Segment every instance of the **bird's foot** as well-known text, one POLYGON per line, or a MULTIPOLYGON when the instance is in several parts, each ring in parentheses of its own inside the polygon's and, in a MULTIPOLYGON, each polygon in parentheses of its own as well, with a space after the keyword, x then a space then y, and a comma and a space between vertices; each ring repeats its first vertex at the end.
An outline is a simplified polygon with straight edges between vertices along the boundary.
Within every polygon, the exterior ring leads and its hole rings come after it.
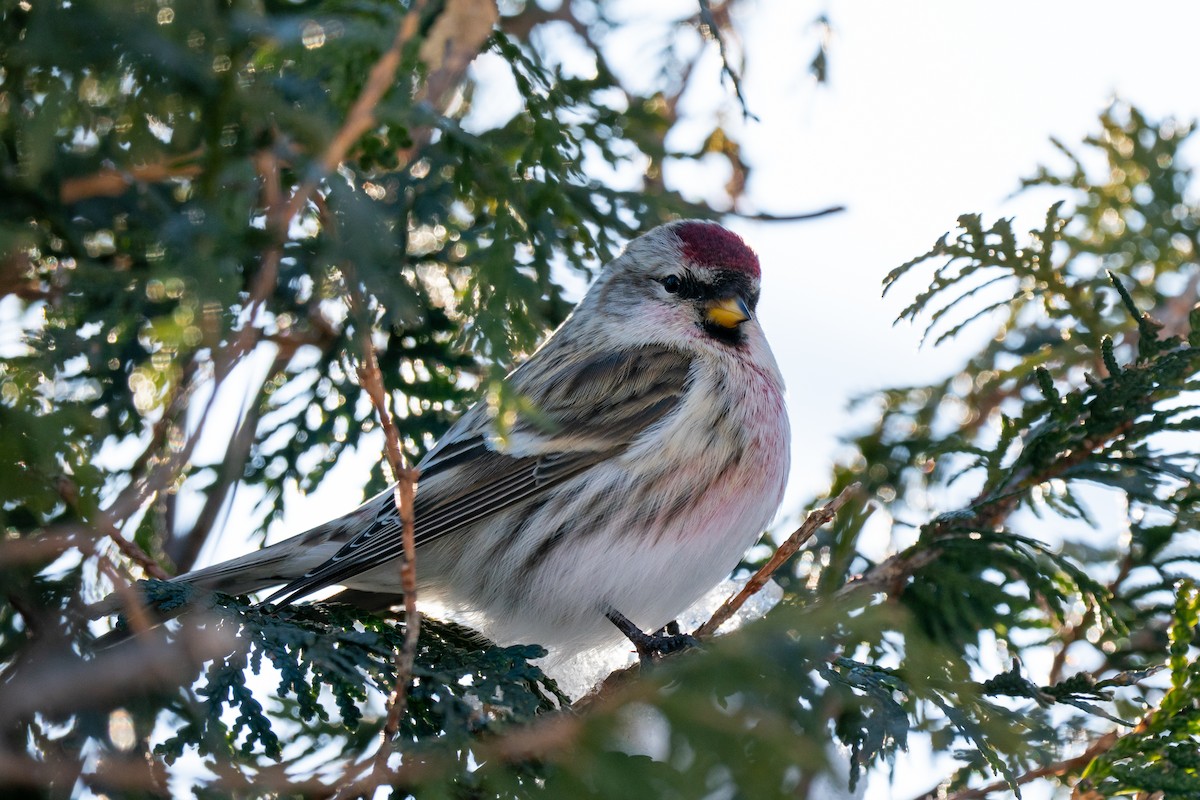
POLYGON ((609 609, 606 613, 607 618, 632 642, 643 666, 656 662, 669 655, 701 645, 693 635, 681 633, 677 622, 672 622, 663 628, 653 633, 646 633, 615 609, 609 609))

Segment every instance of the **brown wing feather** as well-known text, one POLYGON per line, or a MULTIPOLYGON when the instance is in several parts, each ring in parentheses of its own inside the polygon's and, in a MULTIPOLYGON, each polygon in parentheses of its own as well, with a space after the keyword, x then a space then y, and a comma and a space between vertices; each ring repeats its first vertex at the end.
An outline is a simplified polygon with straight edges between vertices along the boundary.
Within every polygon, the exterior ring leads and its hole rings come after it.
MULTIPOLYGON (((470 525, 537 494, 626 449, 640 434, 676 409, 685 387, 692 362, 688 356, 667 348, 644 347, 571 363, 571 359, 557 358, 549 348, 511 376, 514 389, 526 396, 537 413, 518 417, 511 434, 533 443, 537 455, 510 455, 497 451, 489 441, 490 419, 476 406, 455 425, 421 464, 421 477, 414 506, 417 544, 421 545, 470 525), (539 358, 554 358, 555 364, 546 371, 532 370, 539 358)), ((324 563, 270 596, 283 602, 339 582, 403 554, 399 520, 391 504, 384 504, 373 522, 324 563)))

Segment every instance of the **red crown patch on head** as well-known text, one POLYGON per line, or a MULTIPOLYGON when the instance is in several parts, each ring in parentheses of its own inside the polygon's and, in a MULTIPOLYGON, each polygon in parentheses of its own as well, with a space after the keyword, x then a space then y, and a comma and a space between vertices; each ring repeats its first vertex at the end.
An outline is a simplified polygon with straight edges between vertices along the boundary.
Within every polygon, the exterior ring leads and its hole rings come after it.
POLYGON ((698 265, 713 268, 732 269, 745 272, 756 279, 761 276, 758 257, 738 235, 715 223, 699 222, 687 222, 675 228, 674 232, 682 242, 684 256, 698 265))

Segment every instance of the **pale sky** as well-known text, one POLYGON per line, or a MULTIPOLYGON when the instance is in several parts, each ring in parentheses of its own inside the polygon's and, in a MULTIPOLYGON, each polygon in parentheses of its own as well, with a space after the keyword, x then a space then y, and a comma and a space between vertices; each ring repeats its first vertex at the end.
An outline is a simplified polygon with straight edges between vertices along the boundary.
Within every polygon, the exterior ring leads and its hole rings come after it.
MULTIPOLYGON (((850 209, 840 216, 798 225, 741 224, 736 226, 758 249, 765 269, 761 318, 787 378, 794 435, 790 507, 825 488, 838 435, 847 433, 846 399, 876 387, 917 383, 941 376, 960 364, 967 346, 918 349, 919 330, 890 324, 905 294, 881 301, 879 284, 886 271, 923 252, 964 213, 980 212, 988 219, 1017 215, 1020 230, 1038 225, 1053 199, 1046 193, 1013 201, 1006 199, 1040 163, 1062 164, 1048 137, 1073 145, 1098 129, 1097 117, 1114 96, 1133 103, 1154 118, 1171 115, 1186 121, 1200 116, 1194 37, 1200 29, 1200 6, 1191 3, 1043 2, 984 3, 962 0, 910 3, 869 0, 825 4, 764 0, 748 8, 744 22, 749 100, 762 122, 746 125, 747 156, 759 168, 749 188, 760 210, 784 213, 844 202, 850 209), (811 49, 793 44, 820 10, 826 10, 834 27, 829 86, 816 88, 790 77, 801 69, 811 49)), ((912 755, 898 759, 894 788, 883 773, 871 776, 866 797, 904 800, 925 791, 952 768, 948 759, 932 765, 917 744, 912 755)), ((1044 788, 1025 790, 1026 798, 1050 797, 1044 788)))

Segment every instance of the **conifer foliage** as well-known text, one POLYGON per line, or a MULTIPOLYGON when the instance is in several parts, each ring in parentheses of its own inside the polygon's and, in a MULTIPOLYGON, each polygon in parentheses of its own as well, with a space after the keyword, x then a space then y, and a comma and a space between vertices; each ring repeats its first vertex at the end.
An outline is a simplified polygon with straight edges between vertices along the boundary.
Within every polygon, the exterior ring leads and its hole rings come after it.
MULTIPOLYGON (((0 790, 7 796, 356 797, 390 786, 393 797, 815 797, 839 745, 850 756, 852 786, 920 736, 958 763, 936 791, 960 799, 1055 780, 1077 796, 1200 797, 1198 386, 1200 207, 1181 150, 1193 129, 1114 103, 1095 135, 1022 183, 1049 207, 1035 230, 967 214, 928 251, 886 276, 884 291, 913 296, 901 320, 925 326, 929 343, 974 336, 977 352, 947 380, 861 397, 874 422, 847 440, 850 455, 833 467, 829 496, 843 495, 837 516, 775 574, 785 599, 760 621, 644 671, 614 674, 595 695, 572 702, 536 664, 537 644, 497 648, 462 627, 425 618, 408 667, 403 613, 372 615, 332 603, 263 608, 242 597, 196 596, 164 579, 195 564, 239 490, 261 498, 254 524, 262 534, 284 511, 289 486, 311 491, 350 447, 379 447, 380 417, 359 378, 376 357, 403 454, 415 461, 474 396, 510 404, 493 380, 567 313, 561 275, 586 275, 631 235, 673 215, 711 216, 736 209, 749 167, 717 114, 697 149, 667 146, 703 54, 718 53, 731 110, 743 112, 730 3, 699 2, 692 16, 665 23, 638 76, 608 61, 609 45, 634 23, 610 18, 610 5, 371 0, 3 1, 0 17, 0 526, 0 790), (663 168, 689 161, 727 176, 727 208, 705 207, 669 188, 663 168), (87 610, 114 588, 124 614, 115 633, 87 610), (894 554, 874 562, 862 553, 864 531, 892 531, 894 554), (658 730, 653 758, 628 752, 633 725, 658 730), (481 95, 509 86, 512 114, 488 117, 481 95)), ((814 75, 825 76, 824 18, 816 31, 814 75)), ((367 492, 386 482, 382 458, 367 492)))

